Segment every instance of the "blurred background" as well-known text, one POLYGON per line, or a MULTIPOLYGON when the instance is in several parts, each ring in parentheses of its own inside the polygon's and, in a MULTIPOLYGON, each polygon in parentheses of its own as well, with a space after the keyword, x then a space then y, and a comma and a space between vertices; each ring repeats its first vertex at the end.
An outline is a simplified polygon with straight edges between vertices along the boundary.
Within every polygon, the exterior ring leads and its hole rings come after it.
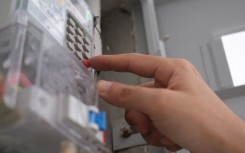
MULTIPOLYGON (((138 53, 154 55, 172 58, 183 58, 188 60, 195 66, 206 82, 223 100, 232 110, 244 119, 245 115, 243 108, 245 107, 244 98, 245 89, 244 85, 245 81, 244 61, 245 57, 245 22, 244 13, 245 1, 235 0, 140 0, 101 0, 102 10, 102 18, 101 22, 103 46, 103 54, 113 54, 133 52, 138 53)), ((150 80, 126 73, 103 72, 100 77, 104 79, 116 81, 129 84, 137 84, 149 81, 150 80)), ((141 142, 140 138, 131 137, 126 140, 132 142, 128 144, 122 140, 122 142, 113 136, 113 147, 117 149, 126 148, 130 146, 130 148, 119 152, 142 152, 143 148, 137 147, 141 142), (133 142, 131 141, 138 141, 139 143, 133 142)), ((110 106, 105 106, 109 109, 112 128, 117 129, 119 124, 123 125, 126 124, 123 118, 124 111, 110 106)), ((159 148, 150 148, 148 152, 164 152, 159 148)), ((188 152, 184 150, 179 153, 188 152)))

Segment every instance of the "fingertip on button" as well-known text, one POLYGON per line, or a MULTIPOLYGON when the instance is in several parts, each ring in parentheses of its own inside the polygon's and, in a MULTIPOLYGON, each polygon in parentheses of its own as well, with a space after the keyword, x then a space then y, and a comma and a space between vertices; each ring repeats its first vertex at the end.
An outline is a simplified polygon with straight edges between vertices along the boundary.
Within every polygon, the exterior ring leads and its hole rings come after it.
POLYGON ((91 68, 91 66, 89 60, 83 60, 82 62, 87 68, 91 68))

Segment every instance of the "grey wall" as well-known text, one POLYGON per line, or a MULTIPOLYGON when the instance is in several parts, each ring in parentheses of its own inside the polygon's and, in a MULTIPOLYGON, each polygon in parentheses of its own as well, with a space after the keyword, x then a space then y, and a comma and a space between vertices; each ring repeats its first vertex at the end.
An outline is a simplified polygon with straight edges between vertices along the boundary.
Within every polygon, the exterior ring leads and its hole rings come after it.
POLYGON ((157 3, 156 8, 160 36, 170 35, 170 39, 166 43, 167 57, 181 57, 190 60, 196 67, 206 81, 215 90, 229 87, 233 85, 231 79, 228 68, 222 48, 219 43, 219 40, 215 40, 215 36, 218 36, 223 33, 237 29, 245 28, 245 0, 165 0, 165 1, 157 3))
POLYGON ((14 0, 0 0, 0 29, 9 24, 10 22, 10 17, 12 2, 14 0))
MULTIPOLYGON (((134 13, 129 12, 121 5, 127 2, 124 0, 117 1, 116 3, 107 4, 114 0, 108 0, 104 1, 102 0, 102 20, 101 26, 102 30, 103 54, 116 54, 129 53, 136 52, 136 50, 144 50, 144 48, 138 48, 135 43, 135 31, 134 27, 133 18, 140 22, 143 22, 142 15, 140 18, 140 11, 138 11, 136 16, 132 16, 134 13)), ((100 104, 102 109, 108 112, 108 116, 109 126, 107 138, 108 140, 108 147, 113 148, 115 153, 144 153, 147 149, 149 153, 164 153, 164 150, 162 148, 158 148, 151 146, 145 146, 146 143, 141 141, 142 138, 135 140, 133 136, 123 141, 120 139, 114 139, 119 137, 120 133, 119 129, 127 125, 126 121, 124 119, 124 110, 106 104, 102 99, 100 104), (119 146, 125 149, 119 149, 115 147, 119 146), (132 142, 125 145, 125 141, 132 142), (114 129, 118 127, 118 131, 114 129), (119 125, 120 122, 123 126, 119 125)), ((105 72, 101 72, 99 79, 102 79, 119 82, 127 84, 139 84, 148 80, 129 73, 105 72)), ((141 28, 136 31, 140 33, 140 38, 145 38, 145 34, 140 31, 145 29, 141 28)), ((140 7, 136 8, 140 10, 140 7)))
MULTIPOLYGON (((164 0, 164 1, 156 3, 156 9, 160 36, 170 35, 170 39, 165 42, 168 57, 177 57, 186 58, 194 64, 203 77, 210 85, 215 87, 215 85, 225 83, 223 82, 217 83, 219 79, 215 79, 215 71, 220 71, 220 75, 226 75, 228 69, 222 69, 222 67, 226 67, 222 60, 217 52, 222 52, 222 46, 217 38, 223 34, 227 34, 227 33, 245 29, 245 0, 171 0, 164 0), (213 60, 208 57, 208 54, 212 56, 213 60), (205 62, 203 60, 201 50, 202 50, 205 62), (213 62, 216 63, 209 64, 213 62)), ((245 119, 245 115, 242 108, 245 108, 245 87, 230 88, 228 85, 227 88, 217 92, 218 94, 225 102, 229 106, 238 114, 245 119)))

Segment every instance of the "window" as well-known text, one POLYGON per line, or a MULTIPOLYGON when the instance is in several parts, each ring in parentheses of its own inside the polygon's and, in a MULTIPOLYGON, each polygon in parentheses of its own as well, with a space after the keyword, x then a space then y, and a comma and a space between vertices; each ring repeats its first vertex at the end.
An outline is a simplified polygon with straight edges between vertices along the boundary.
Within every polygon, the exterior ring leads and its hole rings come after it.
POLYGON ((238 86, 243 85, 245 84, 245 31, 241 31, 243 32, 239 32, 226 35, 222 36, 221 38, 225 52, 231 75, 233 82, 234 86, 238 86))

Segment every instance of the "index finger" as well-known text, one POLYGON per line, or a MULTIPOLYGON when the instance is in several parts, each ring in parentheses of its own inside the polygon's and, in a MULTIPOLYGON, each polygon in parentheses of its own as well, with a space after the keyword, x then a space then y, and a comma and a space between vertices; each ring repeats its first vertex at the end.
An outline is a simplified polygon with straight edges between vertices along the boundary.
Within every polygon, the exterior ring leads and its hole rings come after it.
POLYGON ((154 78, 156 79, 162 83, 164 83, 169 80, 170 77, 174 71, 175 68, 172 63, 170 59, 158 57, 159 56, 154 56, 139 54, 122 54, 118 55, 107 55, 97 56, 90 59, 90 63, 91 67, 97 70, 102 71, 109 71, 126 72, 130 72, 138 75, 144 77, 150 78, 154 78))

